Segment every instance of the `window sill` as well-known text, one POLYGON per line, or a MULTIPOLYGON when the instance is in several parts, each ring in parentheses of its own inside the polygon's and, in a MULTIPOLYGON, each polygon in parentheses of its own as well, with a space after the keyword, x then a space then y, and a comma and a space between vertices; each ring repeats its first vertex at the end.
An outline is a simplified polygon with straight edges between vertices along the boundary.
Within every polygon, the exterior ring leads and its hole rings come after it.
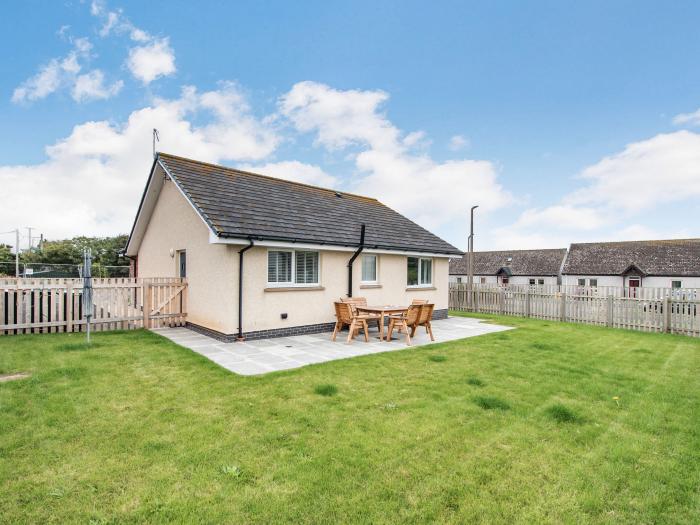
POLYGON ((382 288, 382 285, 377 283, 369 283, 363 284, 361 283, 359 287, 361 288, 359 289, 365 289, 382 288))
POLYGON ((268 287, 264 288, 264 292, 282 292, 305 291, 320 291, 325 290, 325 287, 316 285, 310 286, 290 286, 268 287))
POLYGON ((410 286, 406 288, 406 291, 426 291, 437 290, 437 288, 433 286, 410 286))

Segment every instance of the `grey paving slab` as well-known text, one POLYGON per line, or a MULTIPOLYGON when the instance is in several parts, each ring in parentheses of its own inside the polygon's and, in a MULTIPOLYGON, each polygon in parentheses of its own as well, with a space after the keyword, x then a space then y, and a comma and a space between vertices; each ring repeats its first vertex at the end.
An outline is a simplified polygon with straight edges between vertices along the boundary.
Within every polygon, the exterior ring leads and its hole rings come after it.
MULTIPOLYGON (((305 335, 237 343, 224 343, 209 337, 184 328, 160 328, 153 331, 170 339, 176 343, 191 349, 232 372, 242 375, 256 375, 296 368, 317 363, 391 351, 403 350, 431 343, 429 336, 420 328, 412 340, 412 347, 406 347, 404 335, 390 342, 379 341, 376 331, 370 331, 370 341, 366 343, 361 335, 351 343, 346 343, 347 331, 338 337, 336 343, 330 340, 331 333, 305 335)), ((436 343, 459 339, 508 330, 512 328, 498 325, 487 324, 478 319, 457 317, 432 322, 436 343)))

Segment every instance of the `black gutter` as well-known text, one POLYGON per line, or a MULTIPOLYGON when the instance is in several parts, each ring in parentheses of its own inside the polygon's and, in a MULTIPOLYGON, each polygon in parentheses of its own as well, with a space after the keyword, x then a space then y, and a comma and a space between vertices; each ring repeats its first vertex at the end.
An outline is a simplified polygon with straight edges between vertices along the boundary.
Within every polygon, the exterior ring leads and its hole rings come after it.
POLYGON ((243 292, 243 264, 244 258, 243 254, 248 250, 254 246, 254 241, 251 239, 249 239, 250 244, 244 248, 239 251, 239 278, 238 301, 238 333, 237 340, 241 342, 244 340, 242 328, 242 314, 243 292))
POLYGON ((347 296, 352 298, 353 276, 353 272, 352 267, 355 260, 360 254, 364 250, 365 230, 365 225, 364 223, 361 225, 360 242, 359 246, 350 259, 347 265, 348 269, 348 291, 347 296))
MULTIPOLYGON (((225 239, 232 239, 265 241, 284 242, 295 244, 310 244, 322 246, 328 246, 330 250, 333 247, 340 247, 344 248, 357 246, 353 244, 331 243, 310 239, 304 239, 275 236, 270 236, 254 234, 233 234, 222 232, 216 236, 225 239)), ((373 249, 419 253, 438 254, 452 256, 462 256, 466 252, 458 251, 449 251, 434 249, 427 249, 415 247, 399 246, 394 246, 386 244, 374 244, 372 245, 365 245, 364 248, 373 249)))

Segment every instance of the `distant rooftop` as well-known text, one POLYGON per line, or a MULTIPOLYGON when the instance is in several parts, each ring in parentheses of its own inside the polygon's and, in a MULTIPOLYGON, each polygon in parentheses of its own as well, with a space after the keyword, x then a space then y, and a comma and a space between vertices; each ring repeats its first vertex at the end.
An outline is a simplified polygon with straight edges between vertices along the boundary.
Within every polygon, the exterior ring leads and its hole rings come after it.
POLYGON ((636 241, 572 244, 563 270, 563 274, 576 275, 621 275, 633 264, 646 276, 700 276, 700 239, 691 239, 636 241))
MULTIPOLYGON (((519 276, 558 276, 567 248, 560 249, 519 250, 501 251, 483 251, 474 253, 474 275, 495 275, 503 268, 509 268, 510 275, 519 276)), ((462 258, 450 260, 450 274, 457 275, 468 275, 468 257, 466 253, 462 258)))

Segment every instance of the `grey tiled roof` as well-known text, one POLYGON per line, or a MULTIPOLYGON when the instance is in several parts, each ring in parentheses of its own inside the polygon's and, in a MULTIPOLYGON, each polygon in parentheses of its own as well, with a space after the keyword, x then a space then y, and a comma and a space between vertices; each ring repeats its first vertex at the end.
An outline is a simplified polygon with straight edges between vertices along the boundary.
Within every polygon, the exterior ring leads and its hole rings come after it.
MULTIPOLYGON (((554 276, 558 275, 566 253, 566 248, 561 249, 520 250, 500 251, 483 251, 474 253, 474 275, 496 275, 501 268, 509 268, 514 276, 554 276), (508 261, 509 257, 513 260, 508 261)), ((466 253, 462 258, 450 260, 450 274, 468 275, 468 257, 466 253)))
POLYGON ((215 233, 224 238, 259 239, 353 247, 359 245, 361 224, 366 223, 365 247, 393 250, 461 255, 461 251, 375 199, 317 187, 201 162, 166 154, 160 153, 158 159, 215 233))
POLYGON ((623 242, 589 243, 572 244, 562 273, 573 275, 620 275, 632 265, 636 266, 647 276, 700 276, 700 239, 683 239, 681 240, 631 241, 623 242))

